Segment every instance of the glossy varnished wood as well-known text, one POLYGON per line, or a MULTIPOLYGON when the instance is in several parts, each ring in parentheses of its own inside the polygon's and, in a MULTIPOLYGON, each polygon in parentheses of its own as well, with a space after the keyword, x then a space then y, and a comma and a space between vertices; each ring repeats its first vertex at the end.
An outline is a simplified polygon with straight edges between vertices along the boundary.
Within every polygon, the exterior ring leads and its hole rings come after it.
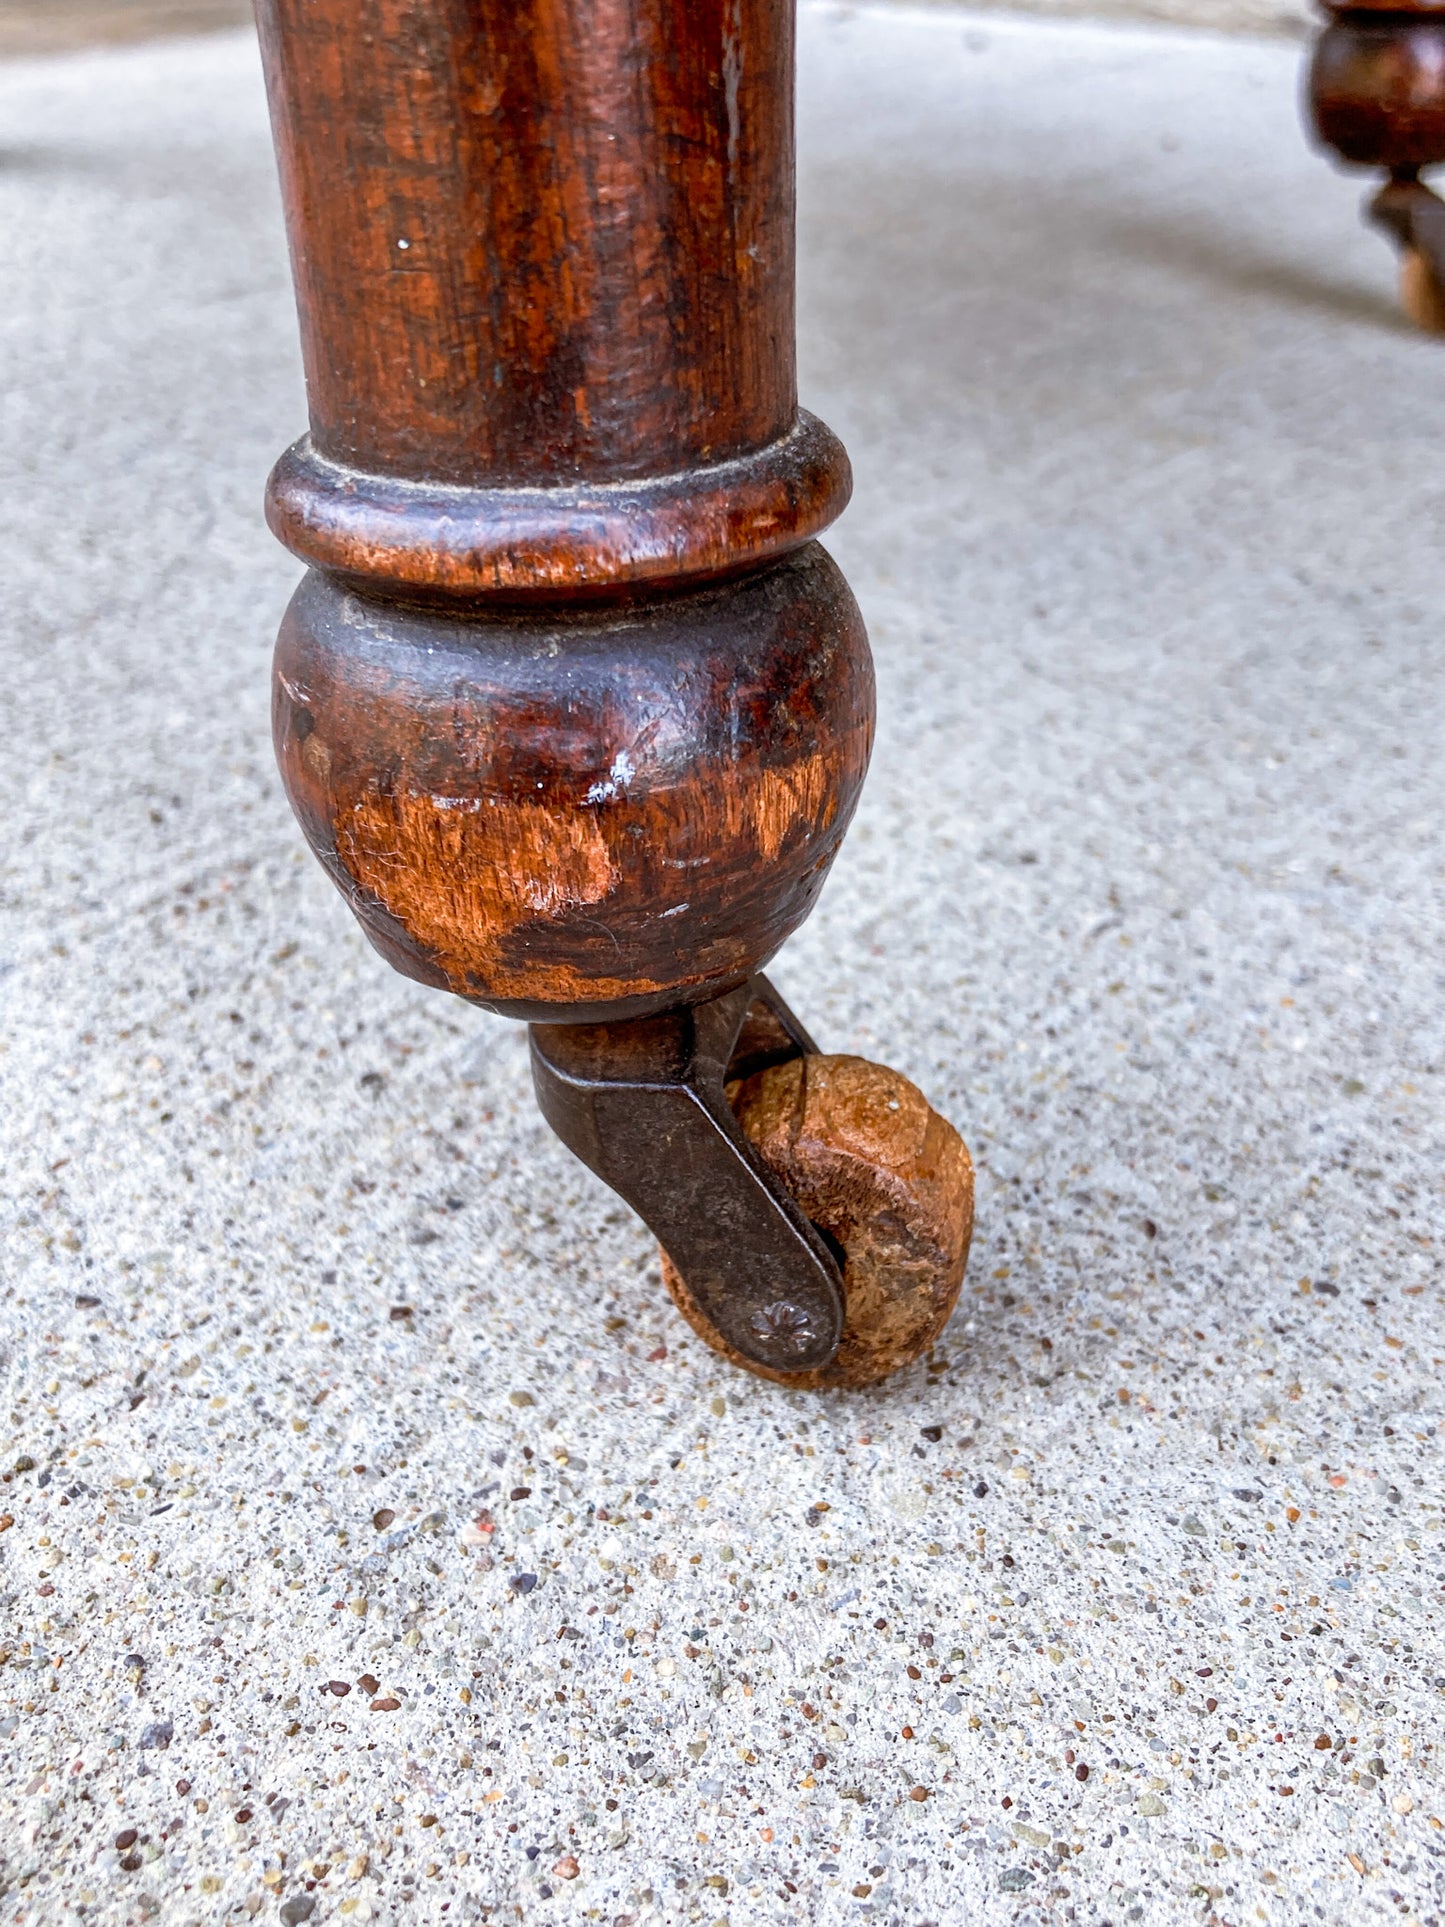
POLYGON ((866 769, 873 728, 873 671, 857 610, 837 569, 815 544, 772 568, 721 587, 583 612, 398 609, 310 575, 291 606, 278 644, 274 710, 277 751, 288 792, 311 844, 383 955, 408 974, 519 1018, 601 1021, 713 996, 752 975, 810 911, 850 819, 866 769))
POLYGON ((408 974, 521 1017, 592 1022, 713 996, 753 974, 811 908, 854 807, 872 738, 872 673, 860 620, 841 576, 811 540, 845 504, 849 467, 835 436, 796 406, 791 0, 259 0, 262 41, 291 237, 311 430, 277 465, 267 503, 274 530, 316 571, 299 592, 278 644, 275 716, 281 771, 308 838, 379 948, 408 974))
POLYGON ((261 0, 260 17, 288 202, 300 219, 295 264, 314 437, 325 455, 364 470, 475 486, 632 479, 748 453, 786 435, 797 416, 793 349, 792 0, 303 0, 261 0))
POLYGON ((1337 10, 1318 40, 1311 68, 1309 101, 1319 138, 1352 165, 1389 169, 1421 168, 1445 161, 1445 10, 1392 11, 1355 8, 1337 10))
POLYGON ((303 560, 379 589, 465 599, 576 598, 728 573, 776 559, 831 522, 846 501, 852 479, 841 445, 824 425, 804 413, 788 434, 745 456, 621 482, 583 482, 558 487, 476 487, 365 474, 324 457, 309 438, 285 453, 270 481, 267 514, 275 534, 303 560))
POLYGON ((772 558, 821 531, 843 507, 850 481, 842 448, 820 423, 799 421, 795 381, 792 0, 367 0, 259 0, 262 40, 290 223, 311 417, 311 435, 277 469, 269 508, 275 532, 309 562, 395 586, 465 595, 587 592, 603 585, 715 573, 772 558))

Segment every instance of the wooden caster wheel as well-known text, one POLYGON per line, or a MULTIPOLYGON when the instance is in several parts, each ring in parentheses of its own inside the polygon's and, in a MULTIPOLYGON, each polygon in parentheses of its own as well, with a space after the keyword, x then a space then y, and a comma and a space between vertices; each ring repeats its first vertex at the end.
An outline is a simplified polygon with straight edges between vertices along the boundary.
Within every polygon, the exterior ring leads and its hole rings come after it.
POLYGON ((938 1338, 955 1305, 964 1273, 973 1224, 973 1170, 968 1150, 955 1130, 901 1073, 857 1057, 809 1054, 729 1085, 727 1094, 744 1132, 777 1177, 840 1255, 846 1305, 844 1332, 837 1356, 823 1369, 794 1373, 770 1369, 740 1356, 704 1315, 664 1251, 663 1280, 680 1311, 702 1338, 731 1362, 780 1383, 803 1389, 864 1386, 882 1379, 917 1358, 938 1338))
POLYGON ((1445 334, 1445 290, 1425 254, 1417 247, 1407 247, 1402 256, 1400 276, 1400 300, 1405 314, 1420 330, 1435 334, 1445 334))

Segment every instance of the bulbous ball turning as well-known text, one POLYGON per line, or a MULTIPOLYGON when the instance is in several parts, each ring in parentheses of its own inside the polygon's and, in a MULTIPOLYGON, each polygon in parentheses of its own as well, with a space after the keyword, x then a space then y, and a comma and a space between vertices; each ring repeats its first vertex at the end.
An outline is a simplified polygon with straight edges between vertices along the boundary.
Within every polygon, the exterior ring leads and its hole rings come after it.
POLYGON ((1309 105, 1318 138, 1354 165, 1395 169, 1420 168, 1445 162, 1445 18, 1435 15, 1380 14, 1361 11, 1343 15, 1330 22, 1317 43, 1309 78, 1309 105))
POLYGON ((276 750, 287 792, 312 847, 382 954, 403 973, 526 1021, 612 1021, 718 995, 756 972, 811 910, 855 807, 872 743, 874 694, 871 659, 858 609, 833 561, 814 543, 763 571, 683 594, 607 604, 481 612, 376 602, 319 573, 305 578, 286 616, 276 650, 273 715, 276 750))

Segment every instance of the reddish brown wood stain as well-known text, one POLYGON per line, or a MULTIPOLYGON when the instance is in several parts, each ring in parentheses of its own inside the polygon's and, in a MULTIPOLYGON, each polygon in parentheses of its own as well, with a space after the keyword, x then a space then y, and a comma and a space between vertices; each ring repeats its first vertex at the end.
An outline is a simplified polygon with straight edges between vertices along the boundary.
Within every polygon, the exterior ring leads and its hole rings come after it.
POLYGON ((276 742, 289 793, 313 845, 388 958, 413 974, 517 1015, 556 1014, 576 1004, 642 1008, 722 990, 752 973, 809 911, 853 811, 872 743, 872 666, 853 602, 830 560, 814 546, 757 577, 659 604, 579 615, 483 617, 381 607, 310 577, 292 608, 277 648, 276 742))
POLYGON ((380 589, 474 598, 594 595, 730 571, 778 558, 830 523, 847 501, 852 476, 842 446, 824 425, 804 414, 790 434, 745 457, 632 482, 540 488, 461 488, 367 475, 322 458, 308 440, 285 452, 268 489, 267 517, 277 537, 304 560, 380 589))
POLYGON ((288 206, 314 437, 324 454, 367 471, 475 485, 534 485, 639 478, 751 452, 785 435, 795 420, 791 0, 391 0, 262 0, 258 9, 288 206))
POLYGON ((1316 136, 1349 164, 1381 170, 1388 177, 1366 208, 1368 215, 1401 249, 1401 302, 1408 316, 1424 330, 1445 334, 1445 202, 1420 179, 1421 170, 1445 163, 1445 0, 1325 0, 1330 19, 1316 45, 1309 76, 1308 105, 1316 136))
POLYGON ((840 575, 811 539, 845 504, 850 475, 837 438, 797 408, 795 388, 791 0, 258 0, 300 312, 312 432, 277 464, 267 505, 276 533, 312 566, 278 642, 275 723, 281 770, 309 840, 383 955, 412 975, 524 1018, 603 1019, 715 994, 755 972, 810 910, 856 803, 872 736, 872 673, 860 619, 840 575))

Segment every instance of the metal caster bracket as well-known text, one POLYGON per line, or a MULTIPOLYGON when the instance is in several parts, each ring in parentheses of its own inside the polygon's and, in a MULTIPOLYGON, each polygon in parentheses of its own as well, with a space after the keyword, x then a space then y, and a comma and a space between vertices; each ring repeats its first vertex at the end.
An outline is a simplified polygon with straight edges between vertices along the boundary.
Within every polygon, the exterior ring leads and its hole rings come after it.
POLYGON ((1390 234, 1401 248, 1414 248, 1424 257, 1438 282, 1445 288, 1445 202, 1419 179, 1417 168, 1393 169, 1391 177, 1366 203, 1366 218, 1390 234))
POLYGON ((564 1143, 635 1210, 652 1230, 721 1336, 743 1357, 772 1370, 805 1371, 825 1367, 836 1355, 845 1321, 841 1269, 828 1242, 773 1175, 743 1134, 725 1094, 726 1082, 816 1051, 817 1047, 765 977, 761 976, 713 1001, 634 1021, 587 1025, 534 1024, 530 1028, 533 1080, 542 1113, 564 1143))

